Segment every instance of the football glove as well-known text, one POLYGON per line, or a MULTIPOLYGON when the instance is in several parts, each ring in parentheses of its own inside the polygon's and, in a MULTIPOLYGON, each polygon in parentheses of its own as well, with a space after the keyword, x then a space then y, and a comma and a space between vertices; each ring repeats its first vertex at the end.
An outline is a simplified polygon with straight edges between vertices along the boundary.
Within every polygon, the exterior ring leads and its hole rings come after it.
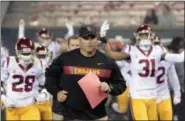
POLYGON ((15 102, 11 99, 3 94, 2 96, 1 94, 1 100, 3 104, 5 107, 6 108, 11 108, 15 107, 15 102))
POLYGON ((46 89, 42 89, 40 93, 38 95, 37 94, 35 98, 37 102, 38 103, 40 103, 38 104, 42 103, 50 98, 50 94, 48 93, 46 89))

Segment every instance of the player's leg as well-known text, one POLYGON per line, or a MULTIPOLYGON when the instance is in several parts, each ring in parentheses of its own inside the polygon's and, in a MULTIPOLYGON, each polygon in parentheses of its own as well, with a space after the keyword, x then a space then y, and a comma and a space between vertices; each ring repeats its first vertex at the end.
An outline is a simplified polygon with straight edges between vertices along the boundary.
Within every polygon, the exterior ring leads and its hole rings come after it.
POLYGON ((171 99, 167 99, 163 100, 159 103, 157 105, 157 109, 160 121, 161 120, 172 120, 172 108, 171 99))
POLYGON ((18 115, 19 113, 19 109, 15 108, 6 108, 5 110, 6 116, 6 120, 20 120, 20 116, 18 115))
POLYGON ((124 91, 121 95, 117 96, 117 100, 118 106, 121 112, 123 113, 127 112, 129 103, 129 95, 128 97, 129 91, 129 87, 127 87, 126 91, 124 91))
POLYGON ((46 100, 45 102, 41 104, 37 104, 37 106, 41 115, 41 119, 44 120, 52 120, 52 114, 51 101, 50 100, 46 100))
POLYGON ((21 111, 22 111, 21 120, 24 120, 22 121, 27 120, 40 120, 40 114, 38 109, 33 103, 32 105, 25 107, 23 107, 21 111))
POLYGON ((145 100, 141 99, 132 99, 131 97, 131 108, 132 116, 134 120, 148 120, 147 113, 146 105, 145 100))
POLYGON ((148 120, 158 120, 157 110, 157 106, 156 99, 151 99, 147 100, 147 108, 148 120))

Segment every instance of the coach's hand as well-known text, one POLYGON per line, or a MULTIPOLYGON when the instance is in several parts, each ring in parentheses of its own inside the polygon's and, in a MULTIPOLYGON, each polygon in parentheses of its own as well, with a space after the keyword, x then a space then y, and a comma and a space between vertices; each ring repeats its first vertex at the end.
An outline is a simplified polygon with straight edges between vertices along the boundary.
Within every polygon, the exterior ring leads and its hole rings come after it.
POLYGON ((67 98, 67 94, 68 92, 64 90, 63 91, 59 91, 57 94, 57 100, 60 102, 64 102, 67 98))
POLYGON ((102 82, 100 86, 100 90, 104 92, 108 92, 108 94, 111 90, 110 87, 106 82, 102 82))

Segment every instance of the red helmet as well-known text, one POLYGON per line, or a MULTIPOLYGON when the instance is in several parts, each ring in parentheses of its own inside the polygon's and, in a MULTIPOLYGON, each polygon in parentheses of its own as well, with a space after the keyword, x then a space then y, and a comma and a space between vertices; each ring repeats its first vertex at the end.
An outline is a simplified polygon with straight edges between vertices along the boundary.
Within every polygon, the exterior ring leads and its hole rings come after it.
POLYGON ((19 60, 22 61, 22 65, 24 63, 26 65, 27 65, 33 62, 33 59, 35 51, 35 45, 33 41, 31 39, 27 38, 23 37, 25 38, 20 38, 16 44, 15 51, 16 49, 16 54, 19 60))
POLYGON ((50 31, 48 29, 44 28, 42 28, 37 34, 38 40, 41 45, 46 47, 50 44, 52 36, 50 31))
POLYGON ((43 46, 38 46, 36 49, 36 54, 37 58, 41 60, 43 65, 45 66, 43 67, 47 67, 50 63, 52 59, 52 57, 49 52, 47 48, 43 46))
POLYGON ((147 25, 143 25, 139 26, 139 27, 134 35, 135 35, 136 39, 136 43, 138 47, 139 45, 140 49, 142 49, 144 51, 149 51, 152 45, 153 45, 153 41, 155 34, 153 33, 151 28, 147 25))
POLYGON ((36 49, 36 54, 37 58, 41 59, 45 59, 48 55, 48 49, 46 47, 42 46, 38 46, 36 49))
POLYGON ((142 25, 140 26, 139 26, 135 34, 136 40, 140 40, 144 37, 148 39, 153 39, 155 35, 152 30, 151 27, 150 27, 147 25, 142 25))

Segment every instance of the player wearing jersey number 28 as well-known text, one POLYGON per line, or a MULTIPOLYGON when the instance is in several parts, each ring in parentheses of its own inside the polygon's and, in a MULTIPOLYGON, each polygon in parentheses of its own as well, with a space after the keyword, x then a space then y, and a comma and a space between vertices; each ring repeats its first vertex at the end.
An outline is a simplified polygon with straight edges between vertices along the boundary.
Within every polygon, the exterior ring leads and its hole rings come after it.
POLYGON ((42 69, 40 61, 34 57, 35 48, 34 43, 33 41, 27 38, 22 38, 17 41, 15 49, 16 51, 16 56, 8 57, 5 59, 1 61, 1 83, 3 83, 3 85, 1 85, 1 100, 6 109, 6 120, 40 120, 40 114, 37 108, 34 103, 35 103, 35 100, 42 103, 42 102, 48 95, 47 91, 45 89, 41 89, 39 93, 35 87, 39 85, 41 86, 44 85, 45 78, 43 69, 42 69))

